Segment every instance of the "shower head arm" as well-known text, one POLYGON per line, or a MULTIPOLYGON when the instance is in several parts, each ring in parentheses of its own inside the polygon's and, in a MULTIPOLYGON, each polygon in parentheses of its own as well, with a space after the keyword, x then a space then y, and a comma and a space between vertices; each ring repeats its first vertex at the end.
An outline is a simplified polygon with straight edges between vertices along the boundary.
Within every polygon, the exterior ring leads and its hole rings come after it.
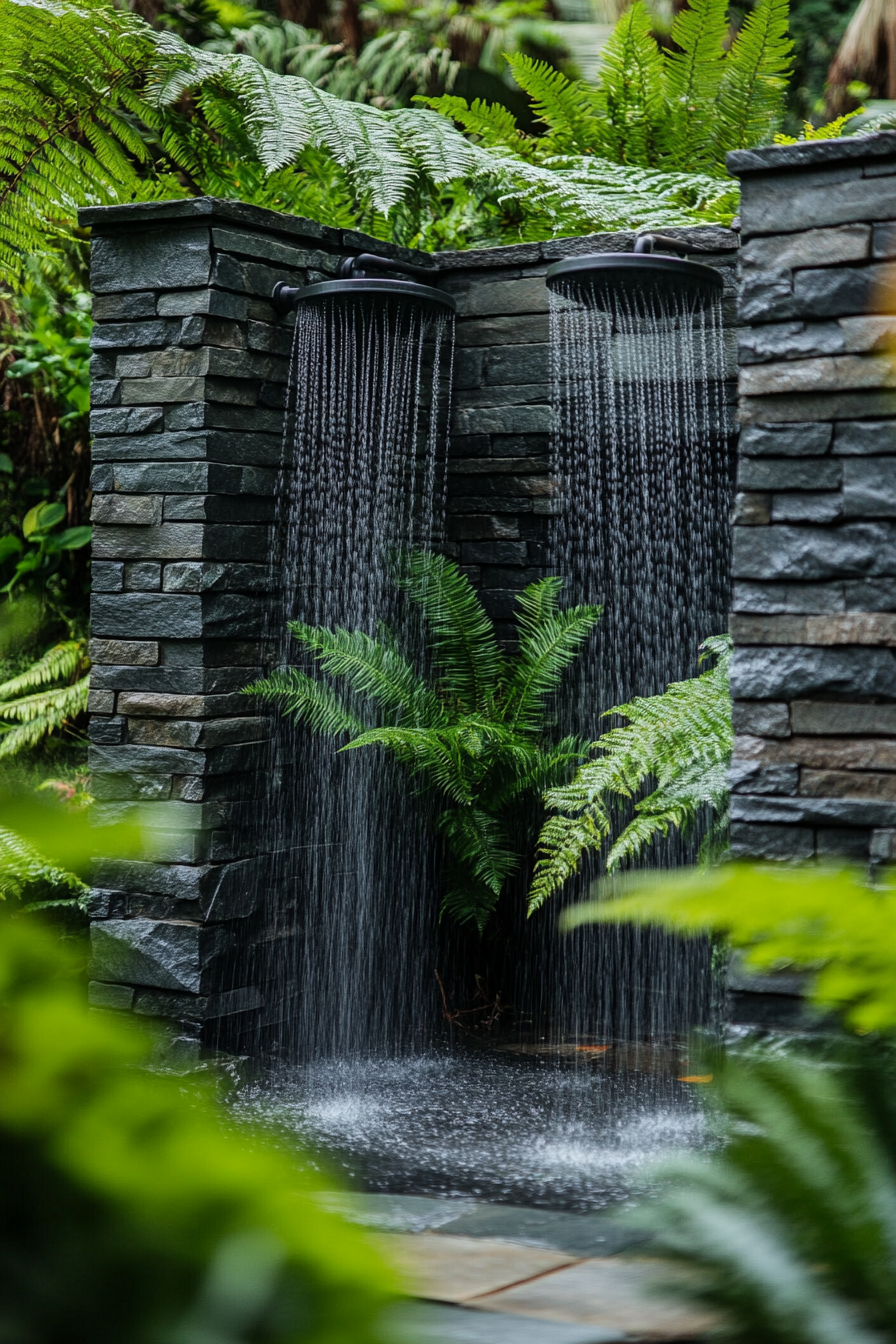
POLYGON ((431 284, 435 277, 432 269, 393 260, 368 253, 362 253, 342 260, 337 275, 342 279, 356 278, 356 269, 365 272, 370 269, 408 276, 414 276, 431 284))
POLYGON ((690 249, 685 244, 678 240, 665 235, 647 232, 636 235, 633 251, 637 254, 650 254, 659 249, 670 252, 681 257, 686 257, 690 249))

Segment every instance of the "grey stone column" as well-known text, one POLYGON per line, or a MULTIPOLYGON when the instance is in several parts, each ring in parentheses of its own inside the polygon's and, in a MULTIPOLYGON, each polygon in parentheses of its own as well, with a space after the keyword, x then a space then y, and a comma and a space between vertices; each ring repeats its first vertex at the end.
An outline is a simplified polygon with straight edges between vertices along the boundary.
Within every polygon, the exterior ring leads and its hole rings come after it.
POLYGON ((896 133, 730 154, 729 166, 742 180, 743 277, 741 294, 740 407, 739 492, 734 526, 733 685, 736 744, 733 772, 732 839, 736 855, 769 858, 887 855, 896 813, 896 366, 890 347, 896 335, 896 292, 891 258, 896 257, 896 133))
POLYGON ((267 855, 259 852, 261 784, 269 722, 240 691, 263 665, 261 638, 272 581, 266 562, 281 446, 292 320, 277 317, 269 301, 274 282, 306 283, 332 276, 346 253, 368 250, 406 255, 372 239, 234 203, 200 200, 84 210, 81 222, 91 227, 95 327, 92 358, 93 524, 90 762, 98 823, 129 817, 137 803, 151 839, 144 855, 100 862, 92 898, 91 1002, 169 1020, 187 1056, 204 1043, 239 1042, 261 1004, 251 946, 260 935, 267 855))

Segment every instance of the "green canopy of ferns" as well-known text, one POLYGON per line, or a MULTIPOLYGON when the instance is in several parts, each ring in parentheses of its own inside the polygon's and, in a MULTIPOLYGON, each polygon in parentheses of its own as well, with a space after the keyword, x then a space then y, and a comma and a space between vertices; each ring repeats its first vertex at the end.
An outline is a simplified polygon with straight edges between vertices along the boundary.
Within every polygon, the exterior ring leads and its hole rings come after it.
POLYGON ((66 640, 56 645, 24 671, 0 685, 0 757, 9 756, 36 746, 48 736, 70 726, 75 719, 86 711, 89 677, 86 639, 66 640))

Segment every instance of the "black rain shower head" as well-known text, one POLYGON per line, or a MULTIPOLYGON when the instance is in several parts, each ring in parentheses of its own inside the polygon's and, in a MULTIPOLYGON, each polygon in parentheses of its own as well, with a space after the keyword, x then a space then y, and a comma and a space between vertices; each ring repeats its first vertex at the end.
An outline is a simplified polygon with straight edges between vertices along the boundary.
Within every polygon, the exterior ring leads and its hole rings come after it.
POLYGON ((633 252, 599 253, 569 258, 554 264, 547 270, 546 283, 553 290, 562 280, 571 297, 577 297, 577 291, 586 291, 598 282, 608 289, 684 293, 702 307, 723 288, 722 275, 712 267, 685 259, 688 248, 678 240, 659 234, 646 233, 637 236, 633 252), (678 254, 673 256, 658 254, 656 247, 678 254))
POLYGON ((456 303, 452 296, 430 285, 408 277, 418 276, 425 280, 433 279, 432 270, 366 253, 344 259, 340 265, 337 279, 324 281, 302 287, 291 287, 282 282, 274 286, 272 300, 275 310, 281 315, 285 315, 299 303, 340 295, 358 296, 371 295, 387 298, 399 296, 407 300, 425 301, 445 308, 452 314, 456 312, 456 303), (370 270, 395 275, 402 278, 386 279, 366 274, 370 270))

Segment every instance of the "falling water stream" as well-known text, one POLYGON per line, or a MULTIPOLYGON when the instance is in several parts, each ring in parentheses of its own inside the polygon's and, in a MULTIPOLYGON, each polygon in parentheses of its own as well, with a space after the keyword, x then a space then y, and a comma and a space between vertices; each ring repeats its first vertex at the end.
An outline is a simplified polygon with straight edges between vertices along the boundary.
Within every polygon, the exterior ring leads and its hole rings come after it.
MULTIPOLYGON (((268 1020, 283 1062, 245 1106, 318 1153, 355 1187, 587 1209, 627 1198, 658 1153, 702 1141, 701 1110, 681 1077, 685 1056, 673 1036, 707 1015, 707 947, 629 931, 580 934, 546 961, 554 1039, 490 1052, 451 1049, 438 1035, 433 987, 437 874, 432 869, 432 842, 404 780, 373 751, 334 755, 332 741, 278 724, 267 801, 277 851, 268 916, 268 1020)), ((554 463, 562 506, 554 527, 550 571, 566 575, 568 599, 603 603, 599 638, 568 692, 567 727, 596 738, 602 711, 635 694, 650 695, 697 670, 697 645, 723 628, 727 602, 728 462, 721 397, 721 313, 717 302, 702 310, 680 295, 591 290, 579 302, 558 291, 551 300, 555 410, 554 463)), ((421 633, 396 594, 391 562, 398 547, 439 544, 444 508, 440 431, 453 332, 445 314, 422 303, 373 305, 353 297, 299 305, 274 563, 283 578, 284 603, 272 634, 278 663, 296 662, 297 651, 281 633, 286 619, 375 632, 384 619, 408 651, 420 653, 421 633)), ((680 861, 684 852, 665 849, 663 863, 680 861)), ((551 915, 543 919, 544 939, 554 937, 551 915)))
MULTIPOLYGON (((731 462, 723 396, 724 354, 721 299, 680 287, 641 283, 613 286, 595 276, 589 282, 560 280, 551 291, 551 346, 554 407, 553 464, 560 502, 551 540, 551 568, 565 576, 568 599, 603 604, 597 635, 578 664, 562 699, 567 729, 592 739, 625 720, 604 713, 634 697, 662 694, 669 684, 698 674, 701 641, 726 629, 728 608, 731 462)), ((565 1021, 567 1030, 595 1032, 630 1039, 661 1038, 706 1021, 713 1006, 708 944, 702 939, 680 940, 653 929, 608 928, 582 931, 562 946, 563 966, 555 978, 554 1016, 565 1021)), ((667 868, 694 861, 697 846, 672 835, 648 849, 638 866, 667 868)), ((580 900, 597 865, 591 864, 573 897, 580 900)), ((619 831, 632 814, 620 815, 619 831)))

